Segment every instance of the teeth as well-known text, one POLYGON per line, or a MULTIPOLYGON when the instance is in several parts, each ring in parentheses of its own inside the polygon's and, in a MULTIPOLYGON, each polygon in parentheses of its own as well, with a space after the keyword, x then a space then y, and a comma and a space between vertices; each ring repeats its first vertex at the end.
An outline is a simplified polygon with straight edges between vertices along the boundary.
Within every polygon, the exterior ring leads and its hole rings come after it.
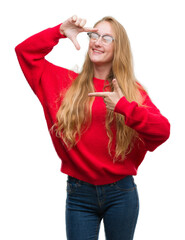
POLYGON ((94 51, 94 52, 101 53, 103 52, 96 50, 94 50, 94 51))

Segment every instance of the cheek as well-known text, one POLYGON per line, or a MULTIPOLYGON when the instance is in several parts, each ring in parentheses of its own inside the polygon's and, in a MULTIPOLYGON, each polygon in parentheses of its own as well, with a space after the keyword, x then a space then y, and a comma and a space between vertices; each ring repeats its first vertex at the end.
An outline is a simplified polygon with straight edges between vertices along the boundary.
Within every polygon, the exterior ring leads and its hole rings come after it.
POLYGON ((111 49, 112 55, 113 57, 114 55, 114 47, 113 45, 111 49))
POLYGON ((91 41, 89 41, 88 52, 93 46, 93 42, 91 41))
POLYGON ((93 43, 89 42, 88 51, 89 56, 92 50, 92 44, 93 43))
POLYGON ((114 48, 113 47, 109 49, 109 54, 110 58, 112 58, 113 60, 114 54, 114 48))

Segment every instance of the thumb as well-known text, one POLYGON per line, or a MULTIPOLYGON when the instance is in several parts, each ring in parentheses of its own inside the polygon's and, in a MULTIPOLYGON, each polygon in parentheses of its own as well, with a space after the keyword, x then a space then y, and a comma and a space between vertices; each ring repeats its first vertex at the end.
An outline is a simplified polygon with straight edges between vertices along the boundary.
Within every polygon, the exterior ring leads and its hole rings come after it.
POLYGON ((80 51, 80 46, 76 38, 76 37, 72 38, 71 40, 78 51, 79 49, 80 51))
POLYGON ((114 89, 114 92, 117 92, 121 91, 121 90, 116 79, 113 79, 112 81, 114 89))
POLYGON ((113 79, 112 81, 114 89, 114 93, 115 91, 119 96, 120 97, 124 96, 122 91, 121 88, 120 88, 118 83, 116 79, 113 79))

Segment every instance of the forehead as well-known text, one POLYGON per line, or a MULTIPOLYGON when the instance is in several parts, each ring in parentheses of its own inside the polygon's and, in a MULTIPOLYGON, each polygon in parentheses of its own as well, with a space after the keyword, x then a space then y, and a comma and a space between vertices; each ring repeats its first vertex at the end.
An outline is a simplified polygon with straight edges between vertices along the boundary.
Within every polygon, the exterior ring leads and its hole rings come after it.
POLYGON ((101 34, 103 34, 114 35, 112 27, 110 23, 106 21, 103 21, 99 23, 95 26, 98 30, 98 33, 101 34))

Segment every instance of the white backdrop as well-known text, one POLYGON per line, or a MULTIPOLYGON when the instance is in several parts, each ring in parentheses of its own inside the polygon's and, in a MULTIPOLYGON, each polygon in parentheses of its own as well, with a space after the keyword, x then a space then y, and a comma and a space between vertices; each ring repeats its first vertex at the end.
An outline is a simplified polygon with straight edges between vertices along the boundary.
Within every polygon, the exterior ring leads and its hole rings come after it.
MULTIPOLYGON (((176 239, 181 240, 185 239, 184 226, 185 203, 184 184, 184 163, 185 159, 184 148, 185 121, 184 106, 184 84, 185 78, 184 69, 185 43, 184 24, 185 20, 183 0, 130 0, 110 1, 106 0, 83 1, 39 0, 25 1, 21 0, 9 1, 1 3, 0 10, 0 62, 1 75, 0 82, 0 135, 1 139, 0 166, 0 239, 5 240, 17 239, 22 240, 58 240, 65 239, 65 209, 66 187, 66 176, 60 172, 60 160, 54 150, 46 125, 41 105, 29 87, 18 64, 14 50, 15 46, 28 37, 46 28, 55 26, 74 14, 87 19, 87 25, 91 26, 103 16, 110 15, 118 19, 126 28, 131 44, 134 60, 136 77, 146 88, 154 103, 169 120, 171 124, 171 135, 169 140, 152 153, 148 153, 135 178, 138 188, 140 199, 140 213, 135 234, 135 240, 151 240, 176 239)), ((78 38, 82 48, 78 53, 68 39, 62 40, 46 58, 55 64, 71 69, 77 64, 81 68, 87 48, 87 37, 82 33, 78 38)), ((103 224, 100 233, 100 240, 104 240, 103 224)))

